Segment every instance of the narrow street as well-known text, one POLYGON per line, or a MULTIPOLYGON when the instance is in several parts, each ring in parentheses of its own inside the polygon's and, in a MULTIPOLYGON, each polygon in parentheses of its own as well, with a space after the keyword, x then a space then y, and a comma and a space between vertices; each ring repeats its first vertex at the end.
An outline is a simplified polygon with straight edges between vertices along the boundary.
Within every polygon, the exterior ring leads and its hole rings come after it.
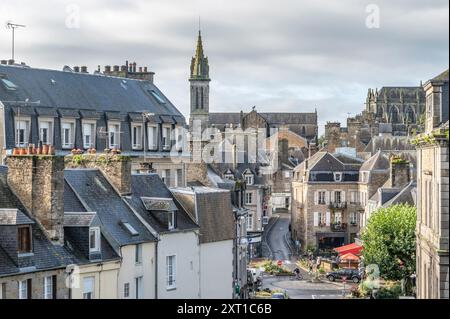
MULTIPOLYGON (((276 289, 285 291, 291 299, 343 299, 344 284, 337 282, 312 282, 308 273, 301 269, 303 280, 292 280, 292 277, 280 276, 264 275, 263 280, 263 288, 276 289)), ((290 214, 274 214, 267 228, 263 238, 265 246, 264 254, 266 258, 276 261, 280 260, 283 262, 283 266, 291 270, 295 269, 297 260, 296 256, 292 256, 289 238, 289 232, 290 214)), ((348 283, 345 288, 347 292, 352 287, 348 283)))

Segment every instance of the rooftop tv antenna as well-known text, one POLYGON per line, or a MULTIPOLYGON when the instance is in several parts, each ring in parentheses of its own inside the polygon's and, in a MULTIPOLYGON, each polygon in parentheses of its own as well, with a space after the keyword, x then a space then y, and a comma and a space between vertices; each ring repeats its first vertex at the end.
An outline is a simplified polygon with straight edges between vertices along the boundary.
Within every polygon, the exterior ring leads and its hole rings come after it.
POLYGON ((12 60, 14 60, 15 50, 15 29, 22 27, 26 27, 25 25, 17 24, 10 21, 9 20, 6 24, 6 28, 12 30, 12 60))

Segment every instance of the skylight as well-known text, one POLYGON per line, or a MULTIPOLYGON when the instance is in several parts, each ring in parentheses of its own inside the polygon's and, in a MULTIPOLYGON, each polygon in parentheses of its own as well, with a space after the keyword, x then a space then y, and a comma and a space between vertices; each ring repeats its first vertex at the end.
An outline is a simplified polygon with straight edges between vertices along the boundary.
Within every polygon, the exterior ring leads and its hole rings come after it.
POLYGON ((159 103, 164 104, 167 102, 155 91, 153 90, 148 91, 151 93, 151 94, 159 103))
POLYGON ((132 236, 136 236, 139 235, 139 234, 133 226, 132 226, 127 222, 122 222, 123 226, 127 229, 132 236))
POLYGON ((19 87, 18 86, 14 84, 14 83, 7 79, 3 78, 1 78, 2 83, 7 90, 15 90, 19 87))

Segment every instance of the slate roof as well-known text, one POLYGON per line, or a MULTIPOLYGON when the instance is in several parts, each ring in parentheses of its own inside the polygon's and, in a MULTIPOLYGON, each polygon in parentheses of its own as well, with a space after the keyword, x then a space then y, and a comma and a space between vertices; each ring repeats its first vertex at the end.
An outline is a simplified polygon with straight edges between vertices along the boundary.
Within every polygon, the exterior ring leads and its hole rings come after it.
POLYGON ((85 212, 87 211, 73 190, 69 185, 65 179, 64 184, 64 212, 85 212))
POLYGON ((245 171, 250 170, 254 177, 254 181, 253 185, 266 185, 266 177, 262 174, 257 174, 262 170, 263 165, 256 163, 238 163, 234 169, 233 165, 228 163, 217 163, 219 164, 209 165, 208 166, 209 171, 208 175, 215 186, 220 181, 213 175, 215 174, 222 178, 222 177, 229 169, 232 173, 236 179, 244 179, 243 175, 245 171))
MULTIPOLYGON (((142 218, 158 233, 170 233, 189 230, 194 230, 198 229, 198 225, 194 222, 177 200, 175 200, 173 195, 157 174, 132 174, 131 180, 132 196, 125 199, 142 218), (172 230, 168 230, 167 226, 154 214, 146 209, 142 201, 141 197, 148 197, 172 199, 178 209, 177 214, 177 227, 172 230)), ((161 211, 154 211, 157 213, 161 211)))
POLYGON ((40 106, 53 107, 60 109, 79 109, 95 111, 116 111, 121 113, 136 112, 149 112, 161 115, 182 115, 176 108, 152 82, 140 80, 127 79, 96 74, 78 73, 34 68, 19 66, 0 65, 0 74, 6 75, 8 79, 18 86, 18 90, 12 91, 7 90, 0 83, 0 101, 23 101, 27 98, 31 101, 40 101, 40 106), (161 105, 149 91, 153 90, 163 97, 166 103, 161 105))
MULTIPOLYGON (((312 112, 298 113, 272 113, 258 112, 257 114, 263 117, 267 121, 269 125, 272 124, 317 124, 317 113, 312 112)), ((241 115, 240 113, 220 112, 210 112, 209 115, 209 122, 212 124, 229 124, 231 123, 236 124, 240 124, 241 115)), ((243 113, 244 118, 249 113, 243 113)))
POLYGON ((398 192, 394 197, 387 201, 383 203, 383 207, 387 207, 398 204, 408 204, 412 206, 416 205, 417 196, 416 191, 417 193, 416 183, 415 181, 411 181, 411 182, 398 192))
POLYGON ((407 151, 405 150, 415 151, 415 147, 410 142, 410 138, 406 136, 375 136, 371 138, 371 139, 366 147, 365 146, 364 152, 369 152, 374 155, 378 150, 385 151, 389 151, 393 150, 398 151, 407 151))
POLYGON ((96 213, 92 212, 85 212, 81 213, 77 212, 75 213, 71 213, 65 212, 64 217, 64 227, 88 227, 92 225, 96 217, 96 213))
POLYGON ((446 70, 440 74, 431 79, 431 82, 448 82, 449 80, 449 69, 446 70))
POLYGON ((146 228, 124 201, 121 196, 117 193, 99 170, 95 169, 65 169, 64 176, 66 181, 83 201, 88 211, 96 212, 102 227, 102 233, 117 252, 121 246, 155 241, 156 239, 146 228), (121 225, 122 221, 127 221, 140 234, 134 237, 126 228, 121 225))
POLYGON ((202 187, 180 188, 171 189, 174 195, 185 207, 189 207, 189 215, 197 217, 197 222, 200 227, 200 243, 208 243, 234 239, 235 237, 235 228, 233 208, 231 202, 231 196, 230 191, 207 187, 202 187))
POLYGON ((379 150, 362 165, 360 169, 361 171, 382 170, 388 170, 389 168, 390 162, 389 164, 389 159, 386 153, 379 150))
MULTIPOLYGON (((70 264, 77 263, 76 258, 68 251, 66 247, 62 247, 57 245, 53 245, 46 236, 38 224, 35 222, 30 226, 32 227, 33 245, 33 250, 34 254, 30 257, 30 263, 34 266, 36 271, 57 268, 63 268, 70 264)), ((34 220, 28 213, 16 196, 12 192, 7 184, 7 166, 0 166, 0 208, 15 209, 19 209, 28 218, 34 221, 34 220)), ((0 276, 8 276, 22 272, 17 263, 12 260, 8 254, 6 249, 2 246, 0 241, 0 276)), ((1 227, 12 227, 10 226, 0 226, 1 227)))
POLYGON ((0 208, 0 225, 19 225, 34 224, 34 221, 32 220, 25 214, 18 209, 6 209, 0 208))

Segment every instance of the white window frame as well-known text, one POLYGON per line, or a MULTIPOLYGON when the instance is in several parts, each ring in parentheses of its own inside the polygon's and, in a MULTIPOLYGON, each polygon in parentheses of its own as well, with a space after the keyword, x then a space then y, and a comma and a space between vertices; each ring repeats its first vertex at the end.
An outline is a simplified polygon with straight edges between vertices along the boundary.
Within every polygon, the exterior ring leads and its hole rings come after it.
POLYGON ((18 284, 19 295, 19 299, 28 299, 28 281, 26 278, 25 280, 19 281, 18 284))
POLYGON ((342 224, 343 220, 343 216, 342 212, 338 211, 339 212, 335 212, 333 218, 334 216, 333 221, 336 225, 337 223, 342 224), (339 218, 336 217, 340 216, 339 217, 339 218))
POLYGON ((322 190, 319 190, 318 193, 318 204, 321 205, 325 205, 326 203, 326 191, 322 190), (323 194, 323 198, 321 198, 321 194, 323 194), (320 200, 323 199, 323 201, 320 200))
POLYGON ((245 181, 247 185, 253 185, 254 183, 254 175, 252 174, 245 174, 245 181))
POLYGON ((171 149, 172 141, 172 126, 163 124, 162 127, 162 144, 163 150, 169 150, 171 149))
POLYGON ((148 149, 151 150, 157 150, 158 148, 158 144, 159 134, 158 125, 156 124, 147 124, 147 141, 148 149))
POLYGON ((143 276, 138 276, 140 277, 135 277, 135 299, 143 299, 143 276))
POLYGON ((61 141, 62 149, 73 149, 75 144, 75 136, 76 124, 75 119, 63 119, 62 117, 61 122, 61 141), (65 143, 65 135, 66 137, 65 131, 68 127, 69 131, 69 143, 65 143))
POLYGON ((48 276, 44 277, 44 283, 43 287, 44 291, 43 296, 44 294, 44 299, 53 299, 53 276, 48 276))
POLYGON ((88 149, 92 147, 95 147, 96 143, 96 121, 94 120, 82 120, 82 131, 83 145, 84 149, 88 149), (86 130, 86 126, 90 126, 90 135, 89 133, 90 139, 90 143, 86 143, 86 141, 85 137, 89 135, 85 133, 87 133, 86 130))
POLYGON ((176 212, 174 211, 169 211, 168 214, 168 229, 171 230, 175 229, 175 216, 176 212))
POLYGON ((177 261, 176 254, 172 254, 174 255, 167 255, 166 258, 166 286, 167 290, 171 290, 176 289, 176 279, 177 261))
POLYGON ((142 244, 136 244, 135 247, 135 264, 137 265, 141 265, 142 263, 143 257, 142 259, 143 248, 142 244))
POLYGON ((248 205, 252 205, 253 203, 253 193, 251 192, 245 192, 245 204, 248 205))
POLYGON ((100 244, 101 246, 100 239, 100 233, 101 235, 100 228, 98 227, 90 227, 89 232, 89 252, 91 253, 100 252, 101 249, 100 244), (91 248, 91 232, 94 232, 95 241, 94 243, 95 247, 93 248, 91 248))
POLYGON ((224 177, 224 179, 230 180, 234 180, 234 175, 232 174, 225 174, 224 177))
POLYGON ((38 119, 38 123, 39 139, 44 144, 52 145, 53 144, 54 132, 54 118, 43 117, 39 117, 38 119), (44 127, 48 129, 47 137, 47 141, 46 142, 43 140, 43 136, 42 131, 44 129, 43 125, 44 123, 49 127, 44 127))
POLYGON ((174 130, 175 134, 175 147, 176 151, 182 151, 183 149, 184 141, 184 137, 185 137, 183 133, 184 133, 183 126, 179 125, 176 125, 174 130))
POLYGON ((142 123, 132 123, 131 126, 131 135, 132 149, 135 150, 142 149, 143 141, 143 127, 144 127, 142 123), (136 139, 135 138, 134 130, 136 129, 138 131, 138 135, 136 139))
POLYGON ((26 117, 21 116, 19 117, 15 117, 15 143, 16 147, 27 147, 30 141, 30 139, 31 117, 26 117), (23 130, 24 132, 23 141, 19 141, 20 133, 19 135, 19 130, 23 130), (22 127, 24 123, 25 127, 22 127))
POLYGON ((254 218, 253 213, 249 213, 246 218, 246 227, 247 231, 252 231, 253 229, 254 218))
POLYGON ((334 181, 337 182, 341 182, 342 180, 342 174, 344 173, 340 172, 334 172, 334 181))
POLYGON ((94 299, 95 297, 95 278, 94 276, 90 276, 88 277, 84 277, 83 280, 83 299, 94 299), (88 291, 86 288, 88 287, 87 283, 91 284, 91 289, 88 291), (86 297, 90 296, 89 297, 89 298, 86 297))
POLYGON ((350 224, 353 225, 357 225, 358 221, 358 219, 357 212, 351 212, 350 215, 350 224))
POLYGON ((121 123, 118 121, 108 121, 108 147, 109 149, 113 149, 115 148, 120 149, 120 137, 121 123), (111 138, 113 137, 114 139, 114 143, 111 143, 111 138))

